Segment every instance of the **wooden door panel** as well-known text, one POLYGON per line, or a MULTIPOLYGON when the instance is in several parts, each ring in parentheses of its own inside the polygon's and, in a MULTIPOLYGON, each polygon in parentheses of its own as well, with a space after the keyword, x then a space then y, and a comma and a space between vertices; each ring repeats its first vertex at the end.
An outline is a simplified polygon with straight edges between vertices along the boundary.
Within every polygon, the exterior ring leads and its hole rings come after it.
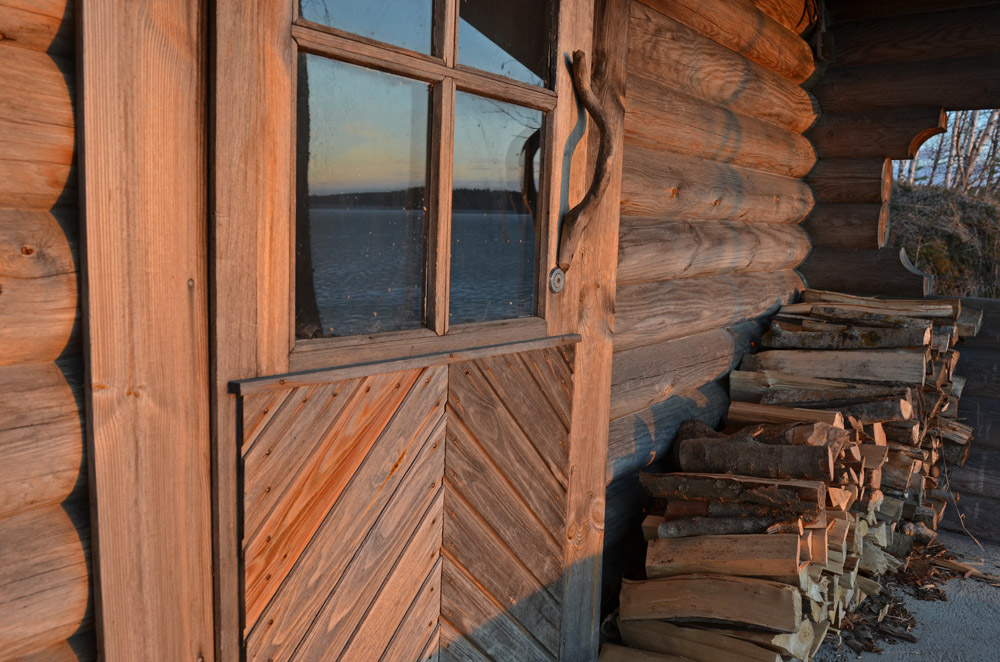
POLYGON ((257 393, 242 397, 244 641, 247 661, 380 660, 486 659, 553 660, 559 656, 566 507, 569 399, 572 388, 572 352, 559 347, 257 393))

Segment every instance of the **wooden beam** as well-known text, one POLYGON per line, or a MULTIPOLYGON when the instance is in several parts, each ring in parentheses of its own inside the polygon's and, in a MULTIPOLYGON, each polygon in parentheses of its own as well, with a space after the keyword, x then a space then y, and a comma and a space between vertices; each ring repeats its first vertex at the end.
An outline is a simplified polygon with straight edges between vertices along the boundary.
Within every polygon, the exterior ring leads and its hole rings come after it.
POLYGON ((87 296, 89 436, 98 587, 96 601, 102 660, 214 660, 212 592, 208 323, 208 284, 206 31, 204 2, 148 4, 102 1, 81 3, 83 161, 86 183, 87 296))

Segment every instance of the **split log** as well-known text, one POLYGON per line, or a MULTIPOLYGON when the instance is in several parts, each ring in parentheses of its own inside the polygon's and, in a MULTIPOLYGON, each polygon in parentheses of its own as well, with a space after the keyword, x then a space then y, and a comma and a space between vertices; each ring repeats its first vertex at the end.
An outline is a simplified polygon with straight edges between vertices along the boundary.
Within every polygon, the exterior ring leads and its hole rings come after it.
POLYGON ((730 471, 742 475, 772 478, 793 478, 811 480, 832 480, 834 459, 830 447, 767 445, 717 440, 696 440, 681 441, 679 453, 680 467, 686 472, 720 473, 730 471))
POLYGON ((810 239, 799 226, 727 221, 668 221, 650 218, 625 216, 621 217, 617 277, 618 286, 662 280, 744 273, 779 271, 794 267, 804 259, 811 249, 810 239))
POLYGON ((814 349, 857 349, 918 347, 930 344, 932 336, 930 323, 926 327, 889 328, 871 327, 848 325, 843 331, 835 332, 811 331, 798 331, 776 320, 762 339, 762 346, 769 348, 814 349))
POLYGON ((727 420, 731 423, 743 422, 748 423, 758 421, 768 423, 789 423, 801 421, 823 422, 833 426, 842 428, 844 424, 843 416, 840 412, 769 405, 740 402, 731 402, 727 416, 727 420))
POLYGON ((883 426, 886 440, 893 443, 897 443, 912 446, 916 446, 920 443, 922 428, 921 421, 890 422, 883 426))
POLYGON ((815 636, 814 626, 807 621, 804 621, 794 633, 783 633, 763 632, 759 630, 716 628, 712 630, 723 635, 748 641, 777 652, 782 655, 804 660, 812 659, 811 651, 815 636))
POLYGON ((677 656, 644 651, 617 645, 616 644, 606 643, 602 647, 598 662, 689 662, 686 658, 677 656))
POLYGON ((765 314, 788 302, 795 297, 802 283, 795 271, 676 280, 625 286, 618 289, 615 320, 615 350, 620 351, 704 332, 765 314))
POLYGON ((736 517, 687 517, 663 522, 658 525, 656 537, 662 539, 672 539, 712 535, 761 534, 766 532, 774 525, 785 520, 766 517, 750 517, 742 516, 736 517))
POLYGON ((623 160, 622 215, 652 218, 694 219, 785 224, 797 224, 810 212, 814 203, 813 190, 802 180, 717 162, 694 156, 687 156, 635 146, 625 146, 623 160))
POLYGON ((842 159, 827 158, 818 161, 805 180, 812 190, 817 203, 858 203, 881 204, 889 199, 892 180, 892 171, 891 160, 883 158, 867 159, 846 158, 842 159))
POLYGON ((646 541, 652 540, 657 538, 659 525, 663 523, 665 519, 661 516, 653 515, 648 515, 643 519, 642 526, 643 536, 646 541))
POLYGON ((837 408, 866 403, 876 399, 894 396, 904 400, 909 404, 912 398, 911 389, 906 387, 886 386, 861 385, 848 389, 817 390, 809 389, 776 389, 765 392, 761 397, 761 404, 768 404, 801 407, 814 407, 837 408))
POLYGON ((789 424, 756 424, 742 428, 731 435, 730 439, 734 441, 774 444, 824 446, 830 445, 838 453, 850 436, 849 432, 840 427, 822 422, 809 423, 805 422, 796 422, 789 424))
POLYGON ((816 69, 810 47, 803 39, 761 11, 749 0, 641 0, 648 6, 758 64, 796 83, 801 83, 808 79, 816 69))
POLYGON ((851 23, 838 26, 833 33, 836 43, 838 67, 860 66, 903 62, 937 61, 978 56, 989 56, 997 53, 997 45, 1000 41, 1000 22, 995 6, 962 8, 958 7, 932 15, 918 14, 851 23))
POLYGON ((797 534, 724 535, 652 540, 648 544, 646 558, 646 575, 648 579, 695 573, 753 577, 793 577, 798 574, 800 540, 797 534))
POLYGON ((725 518, 744 517, 767 519, 774 523, 789 521, 789 510, 781 506, 756 504, 743 502, 739 503, 733 503, 697 500, 669 500, 666 505, 663 521, 672 521, 683 518, 700 517, 725 518))
POLYGON ((924 62, 907 62, 830 70, 813 91, 822 109, 831 113, 854 112, 920 107, 971 108, 994 108, 1000 106, 1000 55, 993 55, 924 62))
POLYGON ((623 580, 620 604, 620 618, 625 621, 654 619, 675 620, 703 619, 750 625, 789 633, 798 631, 802 620, 801 597, 796 587, 766 580, 708 575, 690 575, 641 581, 623 580))
POLYGON ((3 653, 6 659, 14 659, 55 645, 76 633, 85 621, 90 594, 89 533, 86 524, 89 519, 86 504, 77 502, 24 512, 0 523, 0 540, 17 542, 17 553, 6 554, 0 568, 0 584, 4 592, 5 616, 0 621, 0 641, 4 642, 3 653))
POLYGON ((883 247, 888 239, 888 203, 817 203, 808 217, 799 225, 809 236, 814 246, 830 246, 846 248, 856 248, 875 249, 883 247))
POLYGON ((799 516, 811 523, 817 521, 826 498, 826 485, 819 481, 785 480, 723 474, 712 475, 677 472, 666 474, 643 472, 640 476, 640 482, 649 495, 655 498, 686 500, 703 500, 766 505, 784 509, 799 516))
POLYGON ((683 627, 660 621, 622 621, 619 625, 619 631, 624 641, 630 646, 644 650, 675 655, 694 662, 717 662, 721 659, 736 659, 748 662, 781 662, 780 656, 774 651, 736 637, 731 637, 711 631, 688 627, 683 627))
POLYGON ((736 362, 749 343, 727 329, 717 329, 696 335, 615 353, 612 362, 611 415, 612 420, 643 410, 667 399, 675 394, 688 393, 723 376, 736 362))
POLYGON ((863 424, 869 424, 877 422, 904 421, 909 420, 913 414, 913 408, 909 401, 896 397, 890 397, 876 399, 861 403, 846 405, 836 405, 832 407, 844 414, 853 417, 863 424))
POLYGON ((800 179, 811 170, 817 159, 811 142, 800 134, 753 117, 738 114, 718 103, 686 95, 657 81, 632 75, 629 79, 625 121, 625 144, 704 158, 737 166, 800 179))
POLYGON ((796 34, 802 35, 818 20, 809 0, 754 0, 754 4, 762 11, 788 29, 796 34))
POLYGON ((836 304, 842 306, 856 306, 867 309, 873 312, 890 312, 897 315, 914 317, 955 319, 960 315, 962 308, 962 301, 958 299, 885 299, 859 296, 838 292, 815 289, 807 289, 802 296, 803 302, 836 304))
POLYGON ((846 382, 820 379, 768 370, 763 371, 735 370, 729 374, 730 390, 730 395, 733 401, 748 402, 761 402, 765 394, 789 390, 824 390, 829 391, 838 390, 850 390, 855 386, 846 382))
MULTIPOLYGON (((932 329, 933 324, 930 320, 920 317, 871 311, 869 306, 808 302, 788 305, 781 309, 780 314, 783 318, 790 314, 807 314, 821 319, 813 323, 817 329, 822 325, 839 323, 845 327, 852 325, 892 329, 910 329, 919 334, 932 329)), ((928 345, 928 342, 920 342, 918 346, 928 345)), ((803 320, 801 324, 806 325, 809 320, 803 320)))
POLYGON ((823 114, 807 135, 822 158, 889 159, 899 160, 913 158, 922 144, 931 137, 944 132, 947 127, 947 115, 941 107, 897 109, 861 113, 823 114))
POLYGON ((802 132, 814 123, 817 113, 811 96, 797 84, 727 48, 683 25, 639 3, 632 3, 629 31, 628 71, 651 80, 659 80, 680 92, 725 106, 734 112, 755 117, 797 133, 802 132))
POLYGON ((959 337, 963 338, 976 336, 982 327, 984 312, 983 310, 965 306, 963 309, 956 323, 959 337))
POLYGON ((721 421, 729 402, 725 389, 713 382, 695 391, 674 396, 647 409, 611 421, 609 431, 608 454, 606 470, 606 479, 609 484, 617 477, 629 475, 664 457, 670 447, 670 443, 681 424, 690 419, 698 419, 713 427, 721 421))
POLYGON ((826 379, 841 380, 849 379, 853 381, 869 383, 897 383, 923 385, 925 376, 926 356, 923 350, 892 349, 888 350, 838 350, 824 351, 802 350, 772 350, 745 356, 739 369, 756 371, 767 370, 826 379))

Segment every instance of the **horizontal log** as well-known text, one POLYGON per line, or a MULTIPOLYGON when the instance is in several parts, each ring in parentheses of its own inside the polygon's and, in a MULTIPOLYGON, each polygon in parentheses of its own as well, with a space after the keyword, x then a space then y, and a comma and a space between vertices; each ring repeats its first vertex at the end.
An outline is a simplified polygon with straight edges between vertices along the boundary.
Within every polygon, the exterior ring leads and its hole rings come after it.
POLYGON ((809 421, 823 423, 843 429, 844 425, 844 419, 840 412, 815 409, 749 403, 733 400, 727 413, 727 422, 731 424, 747 424, 762 423, 777 424, 801 422, 809 421))
POLYGON ((811 210, 815 201, 811 189, 801 180, 738 167, 694 157, 630 146, 624 149, 621 215, 652 218, 691 219, 789 224, 799 223, 811 210))
POLYGON ((650 407, 669 398, 673 394, 691 392, 722 377, 732 369, 745 351, 749 351, 751 339, 748 334, 741 336, 728 329, 717 329, 691 336, 615 353, 613 357, 611 395, 611 419, 615 419, 650 407))
POLYGON ((722 659, 746 662, 781 662, 781 658, 776 652, 738 638, 725 636, 711 631, 690 627, 682 627, 661 621, 622 621, 618 628, 623 639, 628 645, 638 649, 680 656, 684 661, 711 662, 722 659))
POLYGON ((57 164, 34 161, 24 161, 0 157, 0 208, 27 209, 49 209, 58 204, 74 201, 77 195, 76 172, 68 165, 57 164))
POLYGON ((891 349, 885 350, 771 350, 745 356, 739 370, 766 370, 831 380, 845 380, 868 383, 897 383, 923 385, 926 371, 926 356, 924 350, 891 349))
POLYGON ((941 107, 907 108, 858 113, 824 113, 807 134, 820 158, 849 158, 906 159, 913 158, 922 144, 931 137, 944 132, 947 127, 947 113, 941 107))
POLYGON ((647 546, 646 563, 646 574, 649 579, 695 573, 722 574, 733 576, 758 577, 782 577, 797 576, 799 567, 799 536, 795 534, 757 535, 729 535, 651 540, 647 546))
POLYGON ((841 113, 919 107, 940 107, 956 110, 991 108, 1000 107, 1000 55, 927 62, 909 62, 830 70, 813 91, 824 112, 841 113))
POLYGON ((794 271, 664 281, 620 287, 617 294, 616 313, 615 349, 621 351, 703 332, 767 314, 795 298, 803 283, 794 271))
POLYGON ((820 159, 805 180, 812 190, 817 203, 857 203, 880 204, 890 199, 892 179, 892 165, 890 160, 884 158, 866 159, 840 158, 836 159, 820 159))
POLYGON ((880 248, 887 243, 889 229, 888 202, 881 203, 817 203, 810 214, 799 227, 806 232, 813 245, 819 247, 874 249, 880 248))
POLYGON ((809 172, 816 160, 816 154, 809 140, 800 134, 750 116, 740 115, 720 104, 704 100, 679 92, 660 82, 632 75, 629 79, 625 119, 625 144, 695 156, 742 167, 798 178, 809 172))
POLYGON ((0 522, 0 538, 9 546, 12 540, 17 543, 0 566, 0 582, 4 603, 4 618, 0 620, 0 639, 4 644, 4 654, 7 659, 13 659, 55 646, 86 626, 89 615, 87 610, 90 586, 88 511, 85 503, 76 503, 29 511, 0 522))
POLYGON ((611 643, 605 643, 601 648, 599 662, 687 662, 689 661, 685 658, 674 655, 664 654, 635 649, 611 643))
POLYGON ((924 296, 930 292, 933 282, 933 276, 921 272, 910 262, 903 248, 866 249, 862 250, 816 247, 797 269, 810 288, 836 290, 861 295, 908 296, 924 296))
POLYGON ((675 395, 642 411, 610 421, 606 478, 608 483, 633 474, 654 462, 664 459, 668 453, 675 435, 681 424, 690 419, 698 419, 713 427, 721 421, 729 403, 725 388, 714 382, 689 393, 675 395))
POLYGON ((3 15, 2 29, 4 42, 21 48, 67 56, 72 56, 75 50, 75 4, 64 0, 4 0, 0 5, 0 11, 3 15))
POLYGON ((902 16, 932 12, 937 12, 962 7, 971 7, 994 4, 997 0, 882 0, 875 2, 868 0, 840 0, 826 7, 832 19, 838 22, 854 21, 893 16, 902 16))
POLYGON ((955 8, 929 15, 923 14, 882 18, 837 26, 833 31, 836 66, 846 66, 872 65, 901 62, 915 62, 994 55, 1000 52, 1000 4, 985 7, 955 8))
POLYGON ((631 6, 629 37, 628 72, 650 80, 658 80, 679 92, 725 106, 736 113, 758 118, 800 134, 811 126, 817 117, 817 108, 811 96, 797 84, 698 33, 694 30, 663 15, 635 1, 631 6))
POLYGON ((61 356, 67 348, 76 345, 79 341, 80 310, 77 303, 78 287, 76 274, 71 272, 46 277, 23 279, 0 276, 0 318, 5 321, 0 327, 0 366, 24 363, 35 363, 54 360, 61 356))
POLYGON ((657 526, 656 537, 662 539, 679 539, 695 537, 723 535, 740 535, 765 534, 777 525, 781 526, 790 522, 788 514, 766 516, 741 514, 737 516, 697 516, 683 517, 661 522, 657 526))
POLYGON ((818 481, 775 479, 724 474, 663 473, 643 472, 638 476, 642 486, 651 497, 659 500, 708 501, 755 506, 764 506, 782 510, 801 519, 809 526, 821 520, 826 497, 826 484, 818 481))
POLYGON ((953 320, 961 314, 962 300, 957 298, 938 297, 909 299, 891 298, 876 298, 854 295, 842 292, 809 288, 802 293, 802 301, 809 303, 821 303, 845 308, 854 307, 882 313, 890 313, 903 316, 953 320))
POLYGON ((809 78, 816 69, 810 46, 794 32, 790 30, 757 8, 751 0, 639 0, 646 5, 756 63, 797 83, 801 83, 809 78))
POLYGON ((51 363, 0 367, 0 455, 3 459, 3 470, 0 474, 0 518, 9 517, 29 509, 58 504, 83 487, 86 474, 83 423, 82 369, 79 360, 57 364, 51 363))
POLYGON ((755 224, 725 221, 670 221, 627 216, 621 218, 617 280, 619 286, 652 281, 743 273, 777 271, 793 268, 802 261, 811 249, 809 238, 802 229, 795 225, 755 224))
POLYGON ((751 625, 784 632, 796 632, 802 620, 801 596, 797 587, 765 580, 713 575, 687 575, 640 581, 623 581, 620 603, 620 618, 625 621, 654 619, 673 620, 705 619, 751 625))
POLYGON ((74 131, 73 127, 33 121, 24 119, 16 121, 0 117, 0 140, 5 146, 4 155, 12 161, 38 162, 66 166, 71 164, 75 155, 74 131))
POLYGON ((931 340, 931 327, 882 328, 849 325, 839 331, 807 331, 790 328, 788 324, 776 320, 762 338, 761 346, 773 349, 860 349, 917 347, 929 345, 931 340))
POLYGON ((766 14, 793 32, 800 35, 807 31, 814 24, 817 19, 816 13, 811 0, 753 0, 755 5, 766 14))
POLYGON ((789 478, 832 481, 834 460, 831 448, 824 446, 811 446, 769 445, 727 441, 715 439, 691 439, 680 442, 679 459, 681 469, 686 472, 717 473, 732 471, 740 475, 774 478, 789 478))
POLYGON ((77 212, 72 209, 25 211, 0 209, 0 277, 24 279, 41 278, 67 274, 77 271, 76 260, 79 254, 79 226, 77 212))
POLYGON ((64 58, 54 58, 44 53, 21 48, 0 40, 0 89, 5 91, 0 97, 0 118, 10 121, 29 123, 44 123, 67 127, 75 127, 73 93, 68 82, 75 79, 75 65, 72 60, 64 58))
MULTIPOLYGON (((762 404, 771 404, 801 407, 845 407, 872 401, 881 398, 895 396, 908 402, 912 402, 912 389, 908 387, 877 385, 850 385, 852 388, 824 389, 786 388, 769 388, 760 397, 762 404)), ((738 373, 743 374, 759 375, 764 373, 738 373)))
POLYGON ((729 376, 731 397, 733 401, 748 402, 761 402, 765 394, 794 390, 805 390, 848 391, 853 388, 852 383, 821 379, 805 376, 782 373, 774 371, 764 371, 734 370, 729 376))

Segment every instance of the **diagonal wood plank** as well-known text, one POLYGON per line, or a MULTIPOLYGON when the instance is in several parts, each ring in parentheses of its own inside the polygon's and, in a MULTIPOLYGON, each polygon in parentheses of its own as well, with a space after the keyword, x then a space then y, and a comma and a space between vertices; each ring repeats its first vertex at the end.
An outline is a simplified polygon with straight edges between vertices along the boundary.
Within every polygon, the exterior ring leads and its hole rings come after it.
POLYGON ((416 659, 420 662, 429 662, 437 659, 437 652, 439 645, 439 620, 441 604, 440 592, 441 582, 441 568, 439 562, 434 573, 428 579, 411 605, 403 621, 396 630, 388 646, 379 659, 386 662, 392 662, 409 658, 414 650, 423 651, 416 659))
POLYGON ((258 435, 266 426, 285 400, 287 392, 271 392, 248 397, 241 398, 242 441, 241 450, 242 455, 252 445, 258 435))
MULTIPOLYGON (((420 559, 413 568, 417 590, 440 556, 441 524, 444 495, 440 480, 442 465, 439 452, 437 461, 427 463, 426 469, 407 477, 401 489, 405 494, 410 492, 408 483, 413 482, 416 493, 405 501, 391 502, 380 519, 380 525, 374 528, 358 551, 336 588, 318 614, 312 627, 290 660, 304 662, 327 659, 360 659, 347 655, 349 643, 356 639, 358 651, 372 654, 366 659, 377 659, 391 636, 396 625, 381 638, 369 628, 360 631, 367 619, 385 617, 384 610, 393 605, 379 605, 377 599, 396 575, 404 581, 409 575, 403 559, 413 563, 420 559), (356 636, 364 634, 367 640, 358 640, 356 636)), ((411 596, 407 596, 398 606, 396 623, 404 615, 411 596)), ((387 599, 398 600, 400 596, 395 592, 387 599)), ((383 625, 376 620, 372 625, 383 625)))
POLYGON ((556 659, 527 632, 507 616, 504 606, 491 601, 465 572, 445 556, 443 560, 442 603, 442 617, 489 658, 497 660, 509 660, 512 651, 516 651, 518 662, 546 662, 556 659))
POLYGON ((554 536, 560 536, 563 529, 565 514, 564 493, 561 487, 511 416, 497 401, 497 397, 479 371, 458 365, 450 368, 449 383, 449 405, 493 462, 527 503, 538 518, 554 536))
POLYGON ((510 484, 484 454, 460 421, 453 419, 448 422, 447 431, 446 477, 449 482, 458 489, 476 511, 489 522, 492 528, 542 584, 555 586, 562 577, 562 549, 557 538, 552 536, 533 514, 510 484))
POLYGON ((524 369, 516 357, 503 356, 482 359, 475 362, 507 409, 532 443, 564 490, 566 485, 565 467, 567 462, 568 442, 568 432, 557 412, 549 405, 547 397, 538 384, 524 369))
POLYGON ((535 378, 548 400, 559 416, 565 427, 569 430, 572 408, 572 374, 565 362, 563 355, 559 354, 551 355, 546 352, 539 351, 519 354, 517 358, 523 364, 525 372, 535 378))
MULTIPOLYGON (((331 551, 330 545, 342 555, 356 548, 407 469, 415 453, 433 432, 443 437, 443 421, 447 371, 443 368, 433 368, 425 371, 408 399, 413 409, 424 412, 421 418, 396 423, 385 442, 368 451, 372 443, 364 444, 367 455, 360 458, 361 466, 352 463, 340 469, 330 494, 325 495, 329 502, 330 516, 346 523, 339 536, 309 534, 313 539, 304 541, 298 536, 292 538, 293 548, 283 550, 281 545, 273 545, 269 556, 262 559, 257 556, 260 548, 247 548, 246 565, 256 563, 262 585, 251 597, 249 580, 246 601, 246 629, 251 630, 277 590, 286 590, 282 583, 292 564, 296 564, 298 578, 291 582, 287 592, 304 591, 302 595, 312 597, 315 587, 311 583, 327 581, 323 566, 328 571, 339 563, 339 557, 317 558, 308 548, 331 551), (261 573, 268 563, 281 569, 280 576, 268 578, 266 572, 261 573), (306 541, 309 545, 305 554, 310 559, 298 558, 306 541)), ((268 638, 276 636, 282 642, 301 627, 300 620, 308 618, 297 610, 320 607, 306 600, 302 606, 293 606, 294 598, 279 601, 266 620, 280 625, 268 638)), ((335 437, 324 442, 326 446, 335 447, 339 438, 335 437)), ((342 445, 351 448, 355 440, 348 436, 342 445)), ((250 640, 255 641, 262 635, 251 633, 250 640)))
POLYGON ((280 420, 276 417, 245 454, 243 463, 244 503, 244 537, 250 539, 255 535, 276 503, 281 501, 288 487, 314 452, 317 445, 352 400, 358 397, 356 392, 361 380, 354 380, 318 386, 310 389, 296 389, 286 398, 286 402, 297 401, 295 416, 280 420))
MULTIPOLYGON (((415 508, 415 500, 427 490, 443 466, 444 444, 444 419, 438 406, 436 418, 418 435, 419 443, 403 442, 380 444, 366 461, 330 515, 331 526, 321 528, 308 549, 261 616, 247 640, 248 660, 286 659, 299 644, 328 598, 342 580, 345 570, 367 539, 384 537, 373 530, 403 524, 383 515, 387 511, 415 508)), ((407 521, 412 525, 414 517, 407 521)))
POLYGON ((440 643, 439 662, 494 662, 467 639, 453 626, 443 619, 440 626, 440 643))
MULTIPOLYGON (((297 559, 361 463, 407 396, 422 370, 374 376, 366 380, 335 425, 331 428, 285 491, 282 499, 270 511, 263 524, 245 541, 245 601, 248 616, 258 614, 297 559)), ((427 388, 421 381, 414 390, 414 398, 427 388)), ((247 513, 247 520, 252 521, 251 513, 247 513)))
POLYGON ((446 485, 444 549, 449 558, 474 577, 480 588, 495 602, 505 606, 508 617, 515 621, 553 655, 558 654, 559 644, 558 625, 561 611, 558 603, 549 592, 548 588, 538 582, 478 515, 472 511, 468 504, 450 485, 446 485))

